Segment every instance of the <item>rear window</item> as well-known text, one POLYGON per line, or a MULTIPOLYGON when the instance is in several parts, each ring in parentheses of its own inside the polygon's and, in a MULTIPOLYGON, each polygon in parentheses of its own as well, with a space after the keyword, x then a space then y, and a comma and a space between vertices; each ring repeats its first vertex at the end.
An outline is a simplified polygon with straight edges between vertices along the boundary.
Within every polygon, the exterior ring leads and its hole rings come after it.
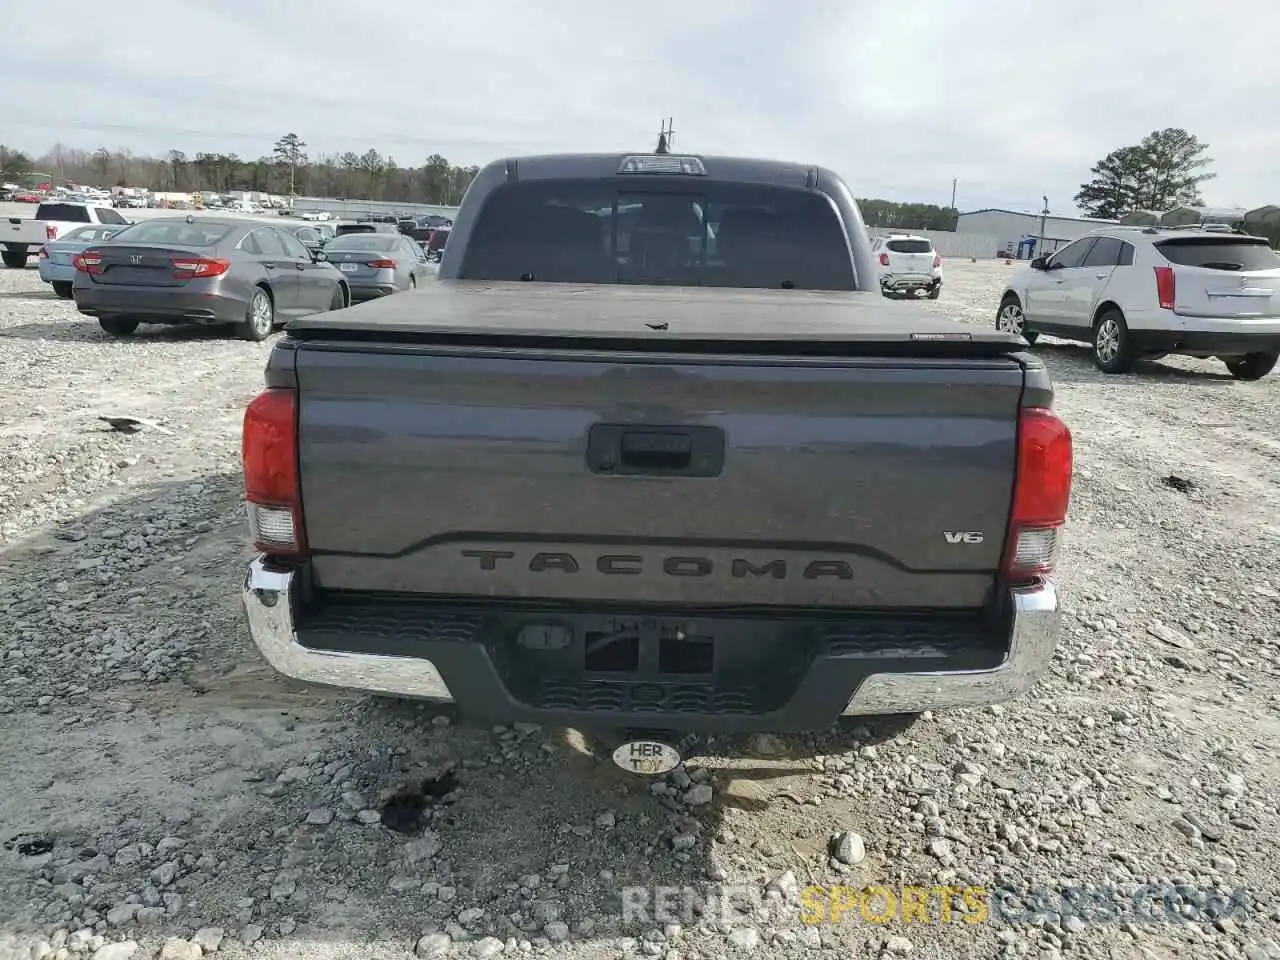
POLYGON ((155 244, 173 244, 185 246, 214 246, 233 229, 232 225, 198 220, 189 223, 184 219, 153 219, 123 228, 112 236, 112 240, 128 243, 155 244))
POLYGON ((35 214, 35 219, 44 221, 90 223, 91 219, 87 207, 83 205, 53 202, 53 203, 40 203, 35 214))
POLYGON ((341 235, 330 242, 326 249, 331 250, 375 250, 379 251, 388 250, 400 243, 400 238, 394 235, 371 233, 365 233, 341 235))
POLYGON ((111 226, 96 226, 91 225, 76 228, 58 238, 62 240, 75 240, 92 242, 106 240, 120 231, 121 227, 111 226))
POLYGON ((661 284, 753 288, 856 289, 846 235, 838 215, 828 199, 810 191, 739 183, 681 183, 666 190, 658 179, 623 184, 613 178, 602 180, 528 181, 500 186, 486 199, 466 248, 460 276, 467 279, 557 282, 661 284))
POLYGON ((336 229, 336 236, 342 236, 351 234, 372 233, 377 232, 377 228, 371 223, 358 223, 354 224, 341 224, 336 229))
POLYGON ((886 242, 887 249, 891 252, 910 254, 928 254, 934 252, 930 240, 905 239, 903 240, 890 240, 886 242))
POLYGON ((1262 239, 1251 240, 1234 237, 1220 240, 1199 237, 1183 239, 1170 239, 1155 244, 1156 249, 1170 262, 1179 265, 1231 271, 1263 270, 1280 268, 1280 256, 1262 239))

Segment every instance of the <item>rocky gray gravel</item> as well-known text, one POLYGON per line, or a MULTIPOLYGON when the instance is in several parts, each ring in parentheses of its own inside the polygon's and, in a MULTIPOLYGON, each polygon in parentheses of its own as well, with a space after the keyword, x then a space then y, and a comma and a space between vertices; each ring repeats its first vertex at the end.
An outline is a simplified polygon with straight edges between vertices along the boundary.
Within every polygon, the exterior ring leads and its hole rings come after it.
MULTIPOLYGON (((205 332, 147 329, 131 342, 111 341, 28 271, 0 270, 0 539, 0 772, 0 959, 191 960, 202 956, 691 958, 779 957, 1280 958, 1280 882, 1273 850, 1280 825, 1280 572, 1280 379, 1236 384, 1214 363, 1171 358, 1123 379, 1098 375, 1080 347, 1043 343, 1064 415, 1075 429, 1078 470, 1063 578, 1069 614, 1052 672, 1028 698, 997 708, 863 722, 818 737, 758 737, 652 782, 622 775, 572 730, 476 727, 446 709, 296 685, 279 679, 257 658, 242 627, 236 592, 246 551, 237 467, 239 419, 270 349, 205 332), (854 898, 841 923, 802 923, 831 906, 813 887, 854 898), (164 426, 125 434, 98 417, 136 416, 164 426), (905 888, 924 888, 931 920, 911 919, 905 888), (992 905, 998 887, 1012 892, 1002 911, 992 905), (886 892, 899 910, 885 923, 886 892)), ((918 305, 962 322, 989 323, 1008 266, 955 263, 942 299, 918 305)))

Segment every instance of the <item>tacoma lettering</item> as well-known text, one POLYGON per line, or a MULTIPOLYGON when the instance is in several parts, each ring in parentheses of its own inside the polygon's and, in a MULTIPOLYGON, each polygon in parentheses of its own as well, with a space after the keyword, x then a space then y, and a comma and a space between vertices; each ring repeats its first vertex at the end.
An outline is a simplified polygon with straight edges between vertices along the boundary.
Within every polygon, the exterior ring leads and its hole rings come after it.
POLYGON ((557 570, 567 573, 576 573, 580 569, 576 560, 572 555, 565 553, 539 553, 534 555, 529 564, 529 570, 536 572, 551 570, 557 570))
POLYGON ((600 573, 610 575, 636 575, 642 573, 643 558, 635 555, 603 555, 597 559, 596 566, 600 573))
POLYGON ((759 577, 767 575, 775 579, 786 579, 786 565, 784 560, 773 560, 759 566, 754 565, 749 561, 742 559, 733 559, 732 564, 732 576, 741 579, 749 575, 759 577))
POLYGON ((713 564, 711 560, 705 558, 691 557, 672 557, 664 559, 663 570, 668 576, 679 577, 707 577, 713 572, 713 564))
MULTIPOLYGON (((659 566, 664 576, 684 578, 704 578, 716 573, 716 564, 711 558, 694 556, 671 556, 662 558, 659 566)), ((757 578, 788 579, 788 561, 778 558, 758 563, 744 558, 733 558, 728 564, 730 576, 735 579, 757 578)), ((640 555, 622 554, 604 554, 588 562, 598 573, 608 576, 630 576, 644 574, 646 567, 646 558, 640 555)), ((582 566, 578 558, 567 552, 539 552, 532 555, 527 562, 527 569, 534 573, 553 572, 572 574, 579 572, 582 566)), ((807 581, 828 578, 852 580, 854 575, 850 564, 842 560, 812 560, 802 566, 800 574, 807 581)), ((495 571, 500 561, 516 560, 516 553, 504 550, 463 549, 461 556, 478 561, 480 570, 495 571)))

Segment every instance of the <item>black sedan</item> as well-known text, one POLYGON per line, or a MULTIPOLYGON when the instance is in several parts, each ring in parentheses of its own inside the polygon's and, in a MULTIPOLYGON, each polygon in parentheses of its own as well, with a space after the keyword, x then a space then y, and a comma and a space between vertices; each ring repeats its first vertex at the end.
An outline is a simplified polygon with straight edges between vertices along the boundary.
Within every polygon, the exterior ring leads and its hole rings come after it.
POLYGON ((117 232, 109 243, 91 246, 75 255, 74 299, 80 313, 98 318, 101 328, 115 336, 129 336, 140 323, 231 325, 242 339, 263 341, 277 325, 293 317, 342 308, 351 302, 350 285, 333 265, 317 259, 290 232, 258 220, 189 216, 147 219, 117 232))

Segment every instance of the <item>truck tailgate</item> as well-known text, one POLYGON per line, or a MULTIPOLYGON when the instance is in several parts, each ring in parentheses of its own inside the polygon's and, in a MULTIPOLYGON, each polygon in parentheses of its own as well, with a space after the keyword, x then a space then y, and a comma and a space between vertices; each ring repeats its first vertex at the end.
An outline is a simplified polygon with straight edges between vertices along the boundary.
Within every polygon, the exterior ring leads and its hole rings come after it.
POLYGON ((429 345, 302 341, 296 347, 302 501, 316 585, 331 590, 582 601, 884 608, 979 608, 987 602, 1001 561, 1015 472, 1017 420, 1025 374, 1017 358, 773 358, 567 350, 473 350, 429 345))

